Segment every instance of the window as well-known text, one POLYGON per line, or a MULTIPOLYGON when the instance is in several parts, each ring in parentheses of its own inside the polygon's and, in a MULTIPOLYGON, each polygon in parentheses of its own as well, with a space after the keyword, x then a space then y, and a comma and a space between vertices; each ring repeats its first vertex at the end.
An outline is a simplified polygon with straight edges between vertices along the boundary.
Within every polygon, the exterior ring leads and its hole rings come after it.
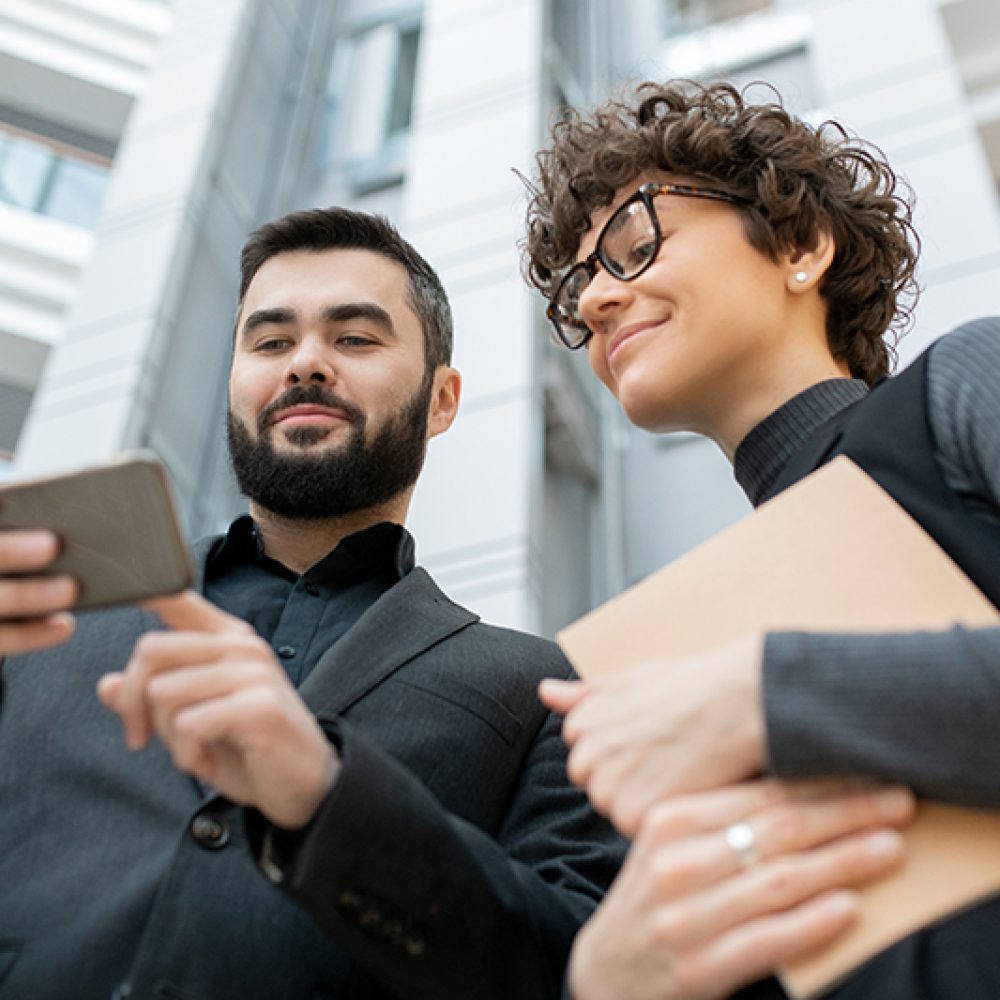
POLYGON ((667 0, 667 26, 668 34, 677 34, 698 29, 738 17, 770 9, 773 5, 773 0, 667 0))
POLYGON ((394 78, 391 93, 387 126, 387 136, 392 137, 408 130, 411 125, 418 50, 420 34, 419 26, 413 26, 399 32, 394 78))
POLYGON ((343 35, 335 46, 319 149, 319 166, 321 170, 341 175, 354 195, 398 183, 402 179, 408 137, 411 124, 420 39, 420 19, 412 14, 402 18, 370 24, 343 35))
POLYGON ((86 228, 93 228, 96 224, 109 172, 109 164, 83 152, 32 134, 0 126, 0 202, 86 228))

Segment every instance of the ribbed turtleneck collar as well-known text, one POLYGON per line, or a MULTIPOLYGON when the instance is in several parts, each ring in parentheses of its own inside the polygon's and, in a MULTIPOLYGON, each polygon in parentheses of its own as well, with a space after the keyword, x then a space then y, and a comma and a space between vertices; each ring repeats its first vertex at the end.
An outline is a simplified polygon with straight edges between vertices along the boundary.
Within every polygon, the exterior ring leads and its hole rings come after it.
POLYGON ((865 381, 852 379, 831 379, 817 384, 796 395, 755 426, 738 446, 734 458, 734 473, 737 481, 755 508, 766 495, 788 461, 809 435, 844 408, 864 397, 869 390, 865 381))

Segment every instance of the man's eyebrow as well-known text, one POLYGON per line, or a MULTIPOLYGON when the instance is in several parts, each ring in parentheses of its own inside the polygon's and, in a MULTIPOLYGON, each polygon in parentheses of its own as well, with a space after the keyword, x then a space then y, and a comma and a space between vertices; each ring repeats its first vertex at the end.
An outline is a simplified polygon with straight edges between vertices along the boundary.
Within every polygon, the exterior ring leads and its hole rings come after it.
POLYGON ((258 327, 267 324, 286 325, 292 323, 296 317, 292 309, 278 307, 257 310, 250 314, 245 320, 242 327, 241 336, 245 337, 258 327))
POLYGON ((395 334, 395 329, 391 316, 384 308, 373 302, 367 301, 360 301, 335 305, 324 310, 323 317, 325 321, 335 323, 346 322, 359 319, 366 319, 375 323, 383 328, 387 333, 395 334))

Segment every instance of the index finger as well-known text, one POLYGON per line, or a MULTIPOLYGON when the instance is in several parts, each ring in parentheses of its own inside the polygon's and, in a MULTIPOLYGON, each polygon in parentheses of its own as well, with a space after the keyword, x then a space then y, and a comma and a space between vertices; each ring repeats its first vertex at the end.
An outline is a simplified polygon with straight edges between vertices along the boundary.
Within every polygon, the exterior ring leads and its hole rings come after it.
POLYGON ((176 630, 203 632, 218 634, 236 630, 244 632, 250 628, 244 621, 221 610, 193 590, 185 590, 178 594, 155 598, 142 602, 142 607, 153 612, 169 627, 176 630))
POLYGON ((2 529, 0 533, 0 574, 24 573, 43 569, 49 565, 58 554, 60 545, 58 537, 52 531, 40 529, 2 529))

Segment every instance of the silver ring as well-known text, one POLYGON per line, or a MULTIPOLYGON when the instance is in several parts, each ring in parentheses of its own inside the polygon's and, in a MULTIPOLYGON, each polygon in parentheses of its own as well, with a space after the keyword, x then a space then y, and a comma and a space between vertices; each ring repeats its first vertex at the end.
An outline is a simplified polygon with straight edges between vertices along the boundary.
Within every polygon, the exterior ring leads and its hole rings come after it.
POLYGON ((725 831, 725 839, 727 844, 737 857, 741 868, 747 869, 758 863, 761 859, 754 830, 749 824, 741 822, 729 826, 725 831))

